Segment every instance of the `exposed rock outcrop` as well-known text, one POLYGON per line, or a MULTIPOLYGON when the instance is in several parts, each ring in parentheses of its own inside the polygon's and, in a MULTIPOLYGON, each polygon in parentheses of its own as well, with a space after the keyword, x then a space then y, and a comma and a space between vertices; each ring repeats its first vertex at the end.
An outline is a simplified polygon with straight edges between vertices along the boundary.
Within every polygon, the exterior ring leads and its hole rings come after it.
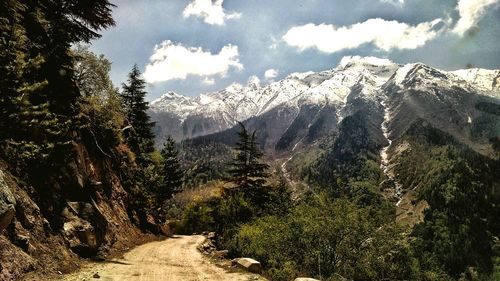
POLYGON ((14 217, 15 213, 15 208, 16 202, 14 196, 11 191, 9 187, 4 179, 4 174, 0 169, 0 231, 6 228, 11 222, 14 217))
POLYGON ((82 256, 90 256, 95 254, 100 246, 103 242, 104 233, 92 225, 97 225, 96 223, 92 224, 91 221, 96 221, 97 213, 92 204, 81 202, 67 202, 68 206, 64 209, 62 214, 65 220, 62 233, 70 248, 76 253, 82 256))
MULTIPOLYGON (((67 164, 52 174, 34 174, 38 176, 27 180, 18 178, 10 172, 12 167, 0 160, 0 280, 17 280, 25 274, 34 271, 39 275, 67 273, 79 267, 79 257, 106 257, 117 251, 132 247, 149 239, 138 227, 143 224, 130 216, 132 208, 127 187, 122 182, 135 164, 128 156, 126 148, 112 148, 104 155, 96 149, 93 142, 86 143, 76 135, 72 153, 67 164)), ((39 280, 38 275, 32 279, 39 280)))

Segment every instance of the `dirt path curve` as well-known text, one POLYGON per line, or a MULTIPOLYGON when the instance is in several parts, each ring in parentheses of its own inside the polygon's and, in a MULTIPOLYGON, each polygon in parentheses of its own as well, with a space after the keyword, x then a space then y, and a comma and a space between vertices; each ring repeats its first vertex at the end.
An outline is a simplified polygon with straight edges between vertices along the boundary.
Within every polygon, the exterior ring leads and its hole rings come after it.
POLYGON ((240 272, 229 272, 222 268, 215 265, 198 251, 196 247, 206 239, 202 236, 195 235, 193 236, 175 236, 166 240, 148 243, 137 247, 126 253, 123 258, 104 263, 90 264, 84 268, 79 272, 66 276, 63 280, 68 281, 96 280, 131 281, 195 281, 202 280, 233 281, 266 280, 258 275, 240 272), (96 272, 100 275, 100 279, 94 279, 93 276, 96 272))

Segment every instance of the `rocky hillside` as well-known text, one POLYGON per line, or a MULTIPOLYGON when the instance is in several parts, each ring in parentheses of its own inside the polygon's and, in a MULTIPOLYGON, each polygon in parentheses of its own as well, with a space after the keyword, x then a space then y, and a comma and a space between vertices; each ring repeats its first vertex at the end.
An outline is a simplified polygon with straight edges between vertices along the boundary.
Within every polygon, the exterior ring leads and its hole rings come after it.
POLYGON ((68 165, 55 176, 47 175, 36 175, 36 171, 31 171, 31 175, 43 180, 33 180, 31 185, 12 174, 12 167, 0 160, 0 280, 15 280, 27 272, 36 271, 40 274, 49 274, 66 273, 77 268, 79 261, 78 257, 97 257, 102 258, 116 251, 125 249, 144 241, 145 235, 138 229, 145 224, 131 206, 132 198, 126 180, 131 168, 136 164, 126 156, 130 154, 125 147, 112 149, 103 153, 90 138, 88 142, 72 143, 72 154, 68 165))

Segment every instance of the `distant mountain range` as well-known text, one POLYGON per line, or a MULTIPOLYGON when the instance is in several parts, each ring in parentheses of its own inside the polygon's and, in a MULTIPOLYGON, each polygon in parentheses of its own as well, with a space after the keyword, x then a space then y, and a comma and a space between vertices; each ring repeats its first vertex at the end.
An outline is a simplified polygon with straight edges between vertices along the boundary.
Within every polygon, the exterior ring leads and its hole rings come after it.
POLYGON ((267 136, 264 144, 267 149, 292 149, 306 141, 311 141, 335 129, 344 118, 366 107, 367 112, 373 113, 373 126, 382 128, 385 115, 386 137, 395 138, 416 118, 426 119, 434 125, 457 136, 463 141, 481 150, 481 145, 476 145, 464 128, 472 127, 480 112, 474 105, 481 100, 497 103, 500 96, 500 70, 468 69, 449 72, 436 69, 421 63, 401 65, 388 60, 371 57, 344 57, 336 68, 320 72, 293 73, 282 80, 263 86, 253 83, 244 86, 236 83, 218 92, 203 94, 195 98, 187 97, 170 91, 151 103, 150 111, 153 121, 157 122, 156 131, 158 143, 168 134, 178 140, 187 139, 219 132, 229 129, 239 121, 254 120, 250 123, 262 123, 259 128, 265 128, 267 136))

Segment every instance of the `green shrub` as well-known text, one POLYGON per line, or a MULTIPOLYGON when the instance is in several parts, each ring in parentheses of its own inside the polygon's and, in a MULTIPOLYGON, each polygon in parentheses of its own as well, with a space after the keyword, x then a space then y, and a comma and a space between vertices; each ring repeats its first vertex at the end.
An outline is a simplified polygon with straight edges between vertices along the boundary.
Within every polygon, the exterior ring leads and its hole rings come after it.
POLYGON ((309 276, 321 276, 327 278, 333 278, 339 275, 356 280, 398 280, 407 278, 413 280, 418 279, 418 260, 414 258, 410 245, 406 241, 402 230, 391 224, 379 225, 372 217, 370 210, 359 206, 346 198, 331 199, 326 196, 322 195, 311 202, 294 207, 288 215, 282 216, 267 216, 257 219, 238 228, 237 232, 227 245, 229 250, 235 255, 248 256, 259 260, 267 270, 266 272, 272 280, 289 280, 294 278, 299 272, 309 276))
POLYGON ((206 231, 213 230, 214 219, 213 216, 213 210, 207 203, 201 202, 193 202, 187 206, 184 212, 183 217, 180 223, 179 230, 180 232, 185 234, 200 233, 206 231))

